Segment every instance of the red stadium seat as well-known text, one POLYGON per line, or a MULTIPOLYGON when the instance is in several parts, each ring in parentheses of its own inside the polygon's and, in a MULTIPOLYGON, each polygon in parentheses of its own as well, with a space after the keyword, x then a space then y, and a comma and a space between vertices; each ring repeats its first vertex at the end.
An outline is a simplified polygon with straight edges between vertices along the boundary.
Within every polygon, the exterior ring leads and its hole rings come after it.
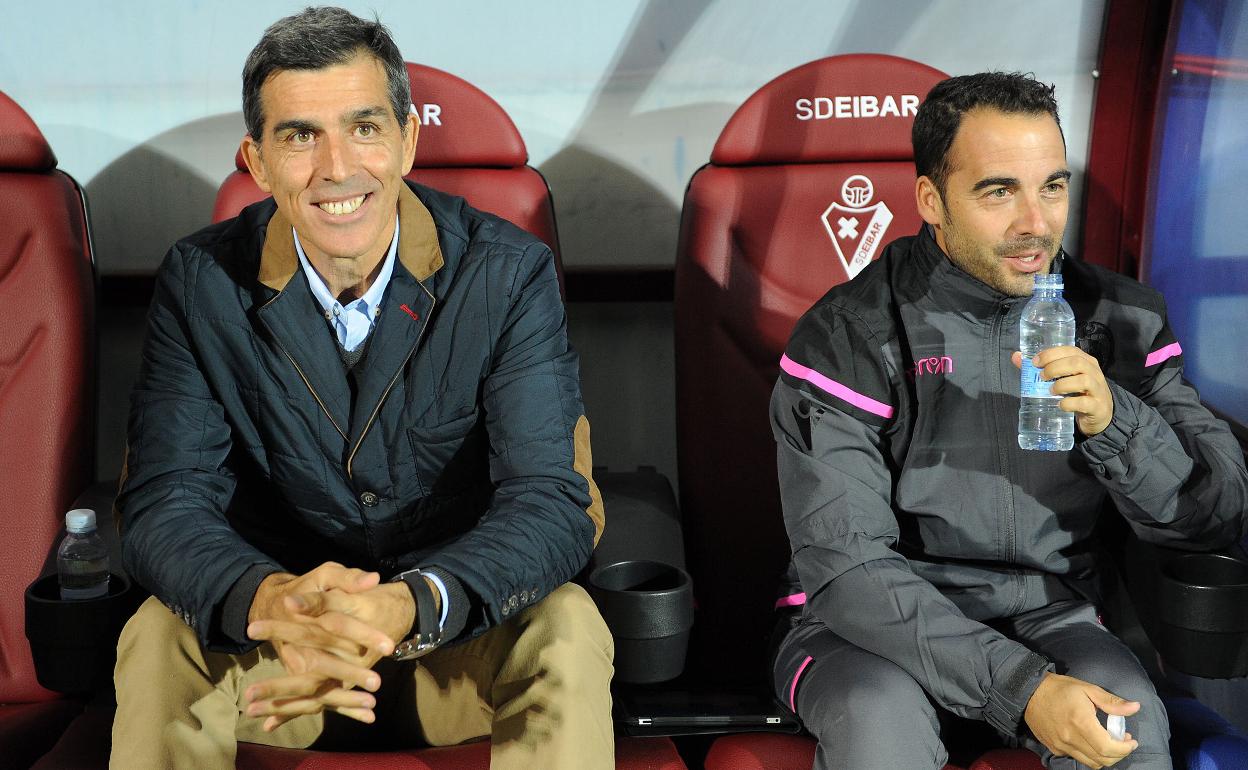
POLYGON ((0 219, 0 291, 4 332, 0 340, 0 477, 7 492, 0 517, 0 536, 5 552, 0 579, 0 764, 23 768, 51 746, 82 705, 41 688, 36 677, 29 644, 24 635, 24 592, 39 575, 61 530, 62 515, 92 479, 94 448, 94 275, 83 193, 73 179, 56 169, 56 157, 32 119, 9 97, 0 91, 0 205, 6 213, 0 219))
POLYGON ((995 749, 984 754, 971 765, 970 770, 1042 770, 1042 765, 1037 756, 1027 751, 1004 749, 995 749))
MULTIPOLYGON (((489 766, 489 742, 479 742, 460 746, 384 753, 356 752, 331 754, 291 749, 276 749, 240 743, 237 766, 251 770, 334 770, 338 768, 351 768, 355 770, 483 770, 489 766)), ((616 738, 616 767, 637 770, 686 770, 670 739, 665 738, 616 738)))
MULTIPOLYGON (((809 770, 814 762, 815 742, 805 737, 782 734, 762 734, 752 733, 727 736, 716 741, 712 746, 705 760, 705 768, 731 768, 735 770, 809 770)), ((1038 762, 1034 765, 1013 765, 989 766, 980 770, 1039 770, 1038 762)), ((958 766, 950 764, 945 766, 944 770, 963 770, 958 766)))
POLYGON ((681 501, 689 561, 698 592, 697 655, 709 678, 753 673, 733 661, 762 659, 772 623, 775 587, 789 556, 776 479, 775 446, 768 419, 768 404, 781 354, 797 318, 832 286, 850 279, 890 239, 915 233, 921 222, 915 207, 910 127, 917 103, 944 74, 915 62, 880 54, 829 57, 791 70, 760 88, 736 111, 723 130, 706 165, 693 176, 685 196, 676 263, 675 312, 678 455, 681 501), (869 94, 881 112, 875 117, 858 117, 869 94))
MULTIPOLYGON (((848 55, 822 59, 784 73, 755 92, 726 123, 707 164, 691 180, 684 200, 676 266, 675 310, 678 465, 687 552, 699 606, 689 663, 698 679, 717 684, 759 679, 774 618, 775 587, 789 556, 776 479, 775 447, 768 420, 768 404, 782 350, 798 317, 832 286, 853 278, 894 238, 915 233, 922 222, 916 210, 910 128, 919 102, 944 74, 930 67, 887 55, 848 55)), ((747 735, 725 737, 713 744, 705 766, 710 770, 807 770, 813 758, 814 744, 808 737, 747 735)), ((1025 767, 1040 767, 1033 754, 1013 752, 1025 767)))
MULTIPOLYGON (((414 166, 407 178, 439 190, 464 197, 473 207, 496 214, 535 235, 554 251, 562 285, 563 278, 553 204, 547 183, 537 170, 527 165, 527 148, 510 117, 496 101, 475 86, 450 73, 420 64, 407 63, 414 108, 421 125, 414 166)), ((214 223, 234 216, 245 206, 268 197, 251 179, 240 152, 235 155, 236 170, 221 184, 211 218, 214 223)))

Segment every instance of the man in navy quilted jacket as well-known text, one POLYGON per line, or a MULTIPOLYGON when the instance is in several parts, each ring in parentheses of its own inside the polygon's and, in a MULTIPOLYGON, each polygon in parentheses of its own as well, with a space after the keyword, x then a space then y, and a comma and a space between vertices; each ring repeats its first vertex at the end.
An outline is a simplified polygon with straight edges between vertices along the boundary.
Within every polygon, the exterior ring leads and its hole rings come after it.
POLYGON ((121 768, 234 767, 237 740, 295 747, 443 746, 488 737, 495 768, 608 768, 614 765, 609 689, 613 641, 587 594, 569 581, 585 564, 603 526, 603 507, 590 474, 589 436, 551 250, 527 233, 452 196, 406 182, 419 138, 403 59, 385 28, 335 8, 312 8, 271 25, 247 60, 242 77, 247 135, 241 147, 254 180, 273 197, 175 244, 160 268, 138 383, 132 397, 127 466, 117 505, 127 570, 152 596, 129 621, 119 644, 112 766, 121 768))
POLYGON ((834 288, 800 319, 786 349, 771 404, 785 522, 793 551, 788 604, 803 604, 788 620, 774 665, 774 688, 819 740, 817 768, 940 768, 947 759, 940 728, 950 715, 986 721, 1012 745, 1026 745, 1052 768, 1094 767, 1169 768, 1168 723, 1163 705, 1133 653, 1102 625, 1098 609, 1111 569, 1094 532, 1107 502, 1144 541, 1191 547, 1225 547, 1244 537, 1248 482, 1240 449, 1226 426, 1207 411, 1182 375, 1181 346, 1171 333, 1160 294, 1129 279, 1063 254, 1070 176, 1052 88, 1029 76, 987 73, 947 79, 932 89, 913 123, 918 209, 926 224, 917 236, 899 239, 852 281, 834 288), (1049 348, 1033 360, 1076 423, 1076 445, 1068 452, 1022 451, 1016 441, 1020 383, 1019 320, 1038 273, 1060 273, 1077 321, 1079 346, 1049 348), (1104 726, 1109 715, 1125 718, 1125 735, 1114 738, 1104 726))

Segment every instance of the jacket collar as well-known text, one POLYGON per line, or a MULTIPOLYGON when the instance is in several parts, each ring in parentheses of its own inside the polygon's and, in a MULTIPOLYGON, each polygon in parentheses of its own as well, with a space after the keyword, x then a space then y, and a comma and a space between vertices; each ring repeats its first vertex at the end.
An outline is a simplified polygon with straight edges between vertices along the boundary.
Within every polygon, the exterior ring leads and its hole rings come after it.
MULTIPOLYGON (((400 229, 398 252, 398 260, 417 281, 423 281, 443 266, 444 262, 438 239, 437 228, 432 215, 405 182, 400 190, 398 202, 400 229)), ((258 276, 259 282, 278 292, 283 291, 300 267, 289 220, 278 206, 269 222, 261 255, 258 276)))

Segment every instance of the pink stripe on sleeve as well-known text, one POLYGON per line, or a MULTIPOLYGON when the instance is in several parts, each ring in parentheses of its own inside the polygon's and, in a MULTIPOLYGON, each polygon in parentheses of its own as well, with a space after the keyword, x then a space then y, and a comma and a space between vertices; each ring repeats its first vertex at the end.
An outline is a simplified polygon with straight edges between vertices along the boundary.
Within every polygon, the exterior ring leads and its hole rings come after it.
POLYGON ((858 408, 885 418, 891 418, 894 413, 893 407, 856 392, 849 388, 809 368, 797 363, 783 354, 780 363, 781 369, 792 376, 806 381, 858 408))
POLYGON ((807 667, 812 661, 814 657, 808 656, 801 664, 794 675, 790 690, 790 708, 796 714, 795 695, 799 680, 807 667))
POLYGON ((779 609, 785 607, 800 606, 806 603, 807 598, 806 593, 802 592, 779 598, 776 602, 774 608, 779 609))
POLYGON ((1151 367, 1164 361, 1170 358, 1182 354, 1182 348, 1178 342, 1174 342, 1148 354, 1146 358, 1145 367, 1151 367))

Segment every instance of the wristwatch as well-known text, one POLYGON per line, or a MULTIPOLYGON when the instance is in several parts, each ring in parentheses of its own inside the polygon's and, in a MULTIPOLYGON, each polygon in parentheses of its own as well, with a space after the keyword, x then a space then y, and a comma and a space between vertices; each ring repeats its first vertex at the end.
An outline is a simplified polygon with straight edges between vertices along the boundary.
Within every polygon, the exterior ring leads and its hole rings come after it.
POLYGON ((416 620, 411 637, 397 645, 389 658, 398 661, 405 661, 418 658, 430 652, 442 643, 442 634, 434 591, 421 570, 418 568, 401 573, 393 578, 390 582, 405 582, 412 592, 416 606, 416 620))

